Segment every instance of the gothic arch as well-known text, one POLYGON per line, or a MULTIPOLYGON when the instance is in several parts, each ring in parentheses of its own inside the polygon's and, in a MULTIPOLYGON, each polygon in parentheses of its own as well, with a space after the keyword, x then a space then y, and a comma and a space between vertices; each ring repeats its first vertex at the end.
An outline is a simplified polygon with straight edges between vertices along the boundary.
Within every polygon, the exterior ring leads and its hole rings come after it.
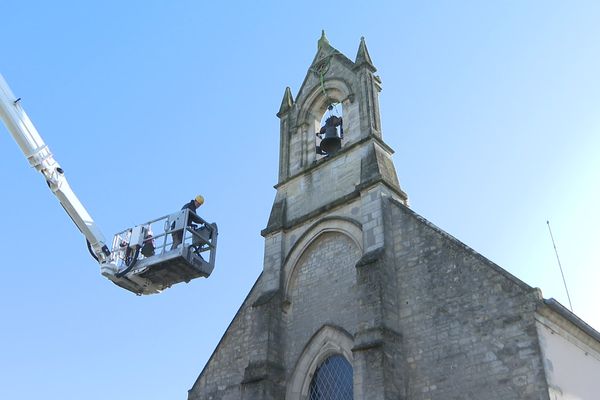
POLYGON ((299 400, 307 398, 311 380, 318 366, 331 355, 338 354, 344 356, 352 365, 353 359, 352 349, 353 345, 353 337, 346 331, 338 327, 329 325, 324 325, 318 332, 314 334, 305 347, 296 364, 287 385, 285 400, 299 400))
POLYGON ((284 262, 282 278, 283 280, 283 289, 284 299, 288 300, 290 284, 299 261, 301 257, 310 246, 314 242, 323 234, 329 232, 339 233, 349 237, 358 249, 360 254, 363 254, 362 237, 362 227, 360 223, 350 218, 334 217, 329 217, 321 220, 310 227, 296 242, 292 247, 284 262))
MULTIPOLYGON (((298 125, 308 127, 308 132, 313 133, 319 130, 322 116, 329 104, 328 99, 331 99, 342 104, 343 113, 346 114, 351 111, 352 107, 349 107, 353 98, 353 92, 349 83, 341 78, 336 77, 325 80, 323 85, 327 94, 326 97, 320 84, 314 87, 306 96, 302 96, 297 100, 298 108, 298 112, 296 120, 298 125)), ((313 135, 310 135, 311 140, 313 135)))
MULTIPOLYGON (((298 115, 296 120, 299 125, 303 123, 310 123, 314 118, 319 120, 328 105, 327 99, 323 93, 323 90, 319 84, 312 89, 307 95, 297 99, 298 109, 298 115)), ((326 79, 323 84, 328 97, 345 105, 353 100, 353 91, 351 85, 345 80, 338 77, 326 79)))

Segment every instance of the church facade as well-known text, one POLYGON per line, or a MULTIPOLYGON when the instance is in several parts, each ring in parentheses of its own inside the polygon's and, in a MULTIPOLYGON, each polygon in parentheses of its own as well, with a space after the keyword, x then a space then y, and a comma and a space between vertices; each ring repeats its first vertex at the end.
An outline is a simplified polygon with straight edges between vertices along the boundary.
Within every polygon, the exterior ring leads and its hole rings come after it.
POLYGON ((600 399, 600 334, 553 299, 545 300, 538 289, 530 287, 411 210, 391 159, 393 151, 383 140, 378 101, 381 82, 362 38, 354 62, 331 46, 323 34, 318 44, 318 50, 295 100, 287 87, 278 114, 280 121, 280 156, 277 192, 267 226, 262 232, 265 242, 264 269, 188 394, 188 400, 221 399, 404 399, 411 400, 442 399, 600 399), (323 128, 324 115, 340 117, 343 122, 337 127, 323 128))

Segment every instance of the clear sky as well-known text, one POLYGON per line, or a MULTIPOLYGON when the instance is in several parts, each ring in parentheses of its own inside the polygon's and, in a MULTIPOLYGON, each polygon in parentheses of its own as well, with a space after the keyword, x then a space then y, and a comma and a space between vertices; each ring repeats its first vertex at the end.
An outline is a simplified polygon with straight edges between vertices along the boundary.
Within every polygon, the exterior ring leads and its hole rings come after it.
POLYGON ((65 170, 70 183, 107 237, 125 228, 174 211, 200 192, 207 198, 200 214, 220 227, 217 263, 213 276, 173 287, 160 295, 137 297, 102 278, 80 235, 37 173, 32 170, 4 126, 0 126, 2 231, 0 243, 2 286, 0 293, 0 399, 184 399, 262 269, 263 241, 260 232, 266 225, 276 190, 280 125, 276 116, 286 85, 296 95, 315 54, 322 28, 333 46, 353 60, 362 35, 384 84, 380 99, 384 140, 395 150, 394 161, 403 190, 407 192, 413 210, 530 285, 569 306, 546 223, 550 219, 575 313, 599 330, 600 146, 600 3, 594 1, 404 2, 276 2, 124 1, 5 1, 0 2, 0 70, 65 170))

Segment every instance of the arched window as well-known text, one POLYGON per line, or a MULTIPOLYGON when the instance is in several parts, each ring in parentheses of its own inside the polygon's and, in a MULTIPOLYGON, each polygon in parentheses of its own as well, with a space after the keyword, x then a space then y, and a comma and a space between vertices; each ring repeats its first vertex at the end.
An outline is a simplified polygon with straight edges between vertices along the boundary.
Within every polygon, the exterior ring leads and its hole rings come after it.
POLYGON ((351 364, 342 355, 333 355, 326 359, 316 370, 310 385, 309 394, 309 400, 353 400, 353 372, 351 364))

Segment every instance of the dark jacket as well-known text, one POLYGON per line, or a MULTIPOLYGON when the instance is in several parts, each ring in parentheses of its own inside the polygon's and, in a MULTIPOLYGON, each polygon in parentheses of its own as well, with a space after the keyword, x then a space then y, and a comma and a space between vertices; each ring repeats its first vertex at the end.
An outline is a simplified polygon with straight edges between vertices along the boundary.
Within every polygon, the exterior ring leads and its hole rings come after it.
MULTIPOLYGON (((188 209, 193 212, 196 213, 197 207, 195 206, 195 202, 196 201, 192 200, 191 201, 185 204, 181 209, 181 210, 188 209)), ((194 214, 189 214, 188 225, 189 226, 190 226, 194 223, 198 223, 198 224, 202 223, 202 221, 199 217, 194 214)))

